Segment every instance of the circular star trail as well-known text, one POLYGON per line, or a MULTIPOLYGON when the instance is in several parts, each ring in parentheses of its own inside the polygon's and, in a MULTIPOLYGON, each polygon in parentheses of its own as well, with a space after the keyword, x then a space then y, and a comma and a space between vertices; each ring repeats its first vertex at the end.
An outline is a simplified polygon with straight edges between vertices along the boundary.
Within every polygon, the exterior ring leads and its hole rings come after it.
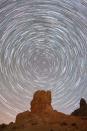
POLYGON ((79 101, 81 97, 85 98, 87 101, 87 1, 85 0, 9 0, 3 1, 5 0, 0 0, 0 122, 8 122, 15 119, 16 114, 25 110, 29 109, 29 104, 33 94, 37 90, 52 90, 52 103, 53 107, 59 111, 66 113, 70 113, 78 107, 79 101))

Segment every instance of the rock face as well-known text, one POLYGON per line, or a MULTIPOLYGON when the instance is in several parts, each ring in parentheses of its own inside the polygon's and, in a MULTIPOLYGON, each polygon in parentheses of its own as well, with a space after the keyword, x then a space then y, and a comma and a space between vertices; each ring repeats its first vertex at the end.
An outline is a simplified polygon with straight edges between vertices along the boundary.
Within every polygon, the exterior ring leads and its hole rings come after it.
MULTIPOLYGON (((62 113, 58 112, 52 108, 51 103, 51 93, 50 91, 46 91, 40 90, 42 91, 36 91, 31 102, 31 111, 26 111, 22 113, 19 113, 16 117, 15 123, 12 122, 8 125, 2 124, 0 127, 0 131, 78 131, 87 131, 87 119, 82 119, 79 117, 70 115, 66 115, 62 113)), ((81 99, 80 104, 80 112, 84 110, 82 109, 85 108, 87 109, 87 105, 84 99, 81 99)), ((71 113, 74 114, 76 113, 71 113)), ((76 112, 78 112, 77 110, 76 112)))
POLYGON ((43 91, 36 91, 33 97, 33 100, 31 102, 31 112, 34 113, 38 113, 41 112, 39 113, 44 112, 48 112, 53 111, 53 109, 51 105, 51 92, 49 91, 45 91, 41 90, 43 91))
POLYGON ((51 92, 50 91, 38 90, 40 91, 36 91, 33 96, 33 98, 31 102, 31 112, 27 111, 23 112, 24 113, 19 113, 16 118, 16 122, 17 124, 21 124, 27 122, 25 123, 29 122, 27 123, 32 123, 34 118, 38 123, 39 121, 39 124, 43 123, 40 121, 44 121, 43 118, 45 115, 45 113, 49 113, 54 112, 52 107, 51 104, 51 92))
POLYGON ((76 109, 74 112, 73 111, 71 115, 80 116, 87 116, 87 105, 86 101, 82 98, 81 97, 80 104, 80 108, 76 109))

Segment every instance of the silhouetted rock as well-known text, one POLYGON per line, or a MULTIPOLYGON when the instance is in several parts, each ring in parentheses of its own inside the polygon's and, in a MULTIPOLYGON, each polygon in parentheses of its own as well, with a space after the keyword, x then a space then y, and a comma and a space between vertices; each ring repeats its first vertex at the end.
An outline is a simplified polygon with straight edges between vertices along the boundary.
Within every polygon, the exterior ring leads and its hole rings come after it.
POLYGON ((81 98, 80 103, 80 108, 76 109, 74 112, 73 111, 71 115, 80 116, 85 116, 86 118, 87 114, 87 105, 85 99, 81 98))
POLYGON ((85 99, 83 98, 81 98, 80 103, 80 108, 82 108, 86 106, 87 105, 85 99))
MULTIPOLYGON (((7 125, 3 123, 3 124, 0 125, 0 129, 2 129, 6 128, 7 126, 7 125)), ((0 131, 1 131, 2 130, 0 130, 0 131)))

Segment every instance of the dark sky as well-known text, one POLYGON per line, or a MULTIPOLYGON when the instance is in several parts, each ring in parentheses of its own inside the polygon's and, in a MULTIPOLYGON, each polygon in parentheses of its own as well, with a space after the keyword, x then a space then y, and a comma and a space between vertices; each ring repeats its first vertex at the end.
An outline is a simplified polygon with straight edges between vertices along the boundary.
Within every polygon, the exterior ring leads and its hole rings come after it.
POLYGON ((79 102, 82 96, 87 100, 87 1, 85 0, 0 0, 0 123, 7 122, 7 123, 14 120, 17 113, 26 110, 30 108, 29 104, 32 98, 33 93, 37 90, 41 89, 48 90, 52 90, 52 103, 53 107, 59 111, 66 113, 70 113, 79 106, 79 102))

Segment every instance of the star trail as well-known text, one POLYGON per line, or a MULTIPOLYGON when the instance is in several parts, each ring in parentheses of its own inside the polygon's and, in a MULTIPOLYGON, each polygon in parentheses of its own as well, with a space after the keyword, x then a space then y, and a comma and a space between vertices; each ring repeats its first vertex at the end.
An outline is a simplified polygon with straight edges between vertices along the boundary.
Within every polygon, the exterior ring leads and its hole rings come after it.
POLYGON ((87 100, 87 1, 85 0, 5 0, 0 0, 0 122, 7 122, 14 121, 17 113, 21 112, 30 108, 29 104, 32 98, 33 93, 37 90, 52 90, 52 103, 53 107, 57 110, 68 114, 78 107, 79 102, 82 96, 87 100))

